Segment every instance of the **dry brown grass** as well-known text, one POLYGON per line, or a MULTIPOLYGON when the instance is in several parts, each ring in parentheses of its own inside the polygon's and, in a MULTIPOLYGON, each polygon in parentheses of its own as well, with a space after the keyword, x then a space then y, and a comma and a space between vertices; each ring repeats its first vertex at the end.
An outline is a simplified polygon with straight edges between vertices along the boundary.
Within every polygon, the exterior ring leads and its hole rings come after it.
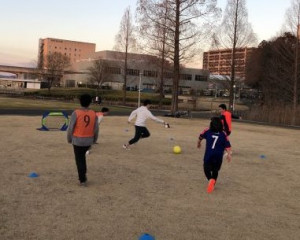
POLYGON ((234 123, 233 133, 230 138, 234 150, 233 161, 229 164, 224 162, 215 191, 209 195, 205 192, 206 182, 202 169, 202 161, 204 149, 196 150, 196 143, 199 132, 209 124, 207 120, 168 119, 173 127, 168 129, 150 121, 148 126, 152 136, 148 139, 142 140, 130 151, 124 151, 121 145, 133 136, 133 127, 126 124, 127 117, 106 117, 101 127, 101 135, 98 145, 93 146, 93 152, 88 158, 88 170, 89 186, 86 188, 77 186, 77 177, 72 147, 66 143, 66 133, 57 131, 43 132, 35 130, 40 125, 41 117, 7 116, 0 116, 1 146, 0 233, 1 239, 72 239, 133 240, 146 231, 155 236, 157 240, 242 239, 281 239, 298 240, 300 235, 299 223, 300 175, 299 131, 290 129, 234 123), (183 150, 182 154, 176 155, 172 153, 173 144, 179 144, 183 150), (27 177, 32 170, 41 175, 34 179, 27 177), (263 153, 267 158, 259 158, 263 153))
MULTIPOLYGON (((293 115, 292 107, 287 105, 288 106, 281 106, 277 105, 269 106, 259 106, 253 105, 250 109, 246 114, 245 118, 249 120, 251 120, 263 122, 268 122, 273 124, 290 125, 291 125, 292 121, 292 113, 293 115)), ((296 115, 296 119, 295 126, 300 126, 300 108, 299 106, 296 115)))

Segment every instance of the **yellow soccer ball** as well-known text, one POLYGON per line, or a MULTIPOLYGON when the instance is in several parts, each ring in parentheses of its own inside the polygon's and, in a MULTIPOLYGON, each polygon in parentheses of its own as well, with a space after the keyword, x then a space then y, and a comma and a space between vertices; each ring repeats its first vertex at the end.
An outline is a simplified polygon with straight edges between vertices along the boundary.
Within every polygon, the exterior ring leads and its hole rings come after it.
POLYGON ((173 147, 173 152, 176 154, 180 154, 181 152, 181 147, 177 145, 173 147))

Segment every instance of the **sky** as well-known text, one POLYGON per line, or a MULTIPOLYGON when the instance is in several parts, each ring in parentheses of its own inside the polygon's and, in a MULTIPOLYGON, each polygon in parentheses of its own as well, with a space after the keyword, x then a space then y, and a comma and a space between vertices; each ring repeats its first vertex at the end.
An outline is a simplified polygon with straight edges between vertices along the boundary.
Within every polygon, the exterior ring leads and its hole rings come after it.
MULTIPOLYGON (((40 38, 57 38, 69 40, 96 43, 96 51, 107 50, 112 50, 115 42, 115 36, 119 30, 120 22, 126 8, 130 6, 133 13, 135 10, 137 0, 53 0, 49 1, 35 0, 0 0, 0 65, 27 66, 33 66, 37 63, 38 49, 38 43, 40 38)), ((284 18, 286 10, 290 5, 290 0, 247 0, 248 17, 254 31, 257 35, 258 41, 267 40, 276 35, 280 30, 284 22, 284 18)), ((228 0, 218 0, 218 5, 223 11, 228 0)))

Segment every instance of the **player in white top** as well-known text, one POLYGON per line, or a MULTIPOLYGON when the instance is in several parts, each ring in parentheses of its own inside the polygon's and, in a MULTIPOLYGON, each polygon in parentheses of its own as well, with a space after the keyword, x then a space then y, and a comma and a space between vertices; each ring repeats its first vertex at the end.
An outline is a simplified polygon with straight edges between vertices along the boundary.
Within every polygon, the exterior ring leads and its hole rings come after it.
POLYGON ((164 124, 167 128, 170 125, 163 120, 162 120, 154 116, 149 110, 151 104, 151 100, 146 100, 143 102, 143 106, 140 107, 133 111, 130 115, 128 119, 128 123, 130 123, 136 116, 135 127, 135 136, 128 143, 123 145, 124 150, 125 149, 129 149, 129 146, 139 141, 140 138, 146 138, 150 136, 150 134, 147 128, 146 127, 146 120, 149 118, 159 123, 160 123, 164 124))

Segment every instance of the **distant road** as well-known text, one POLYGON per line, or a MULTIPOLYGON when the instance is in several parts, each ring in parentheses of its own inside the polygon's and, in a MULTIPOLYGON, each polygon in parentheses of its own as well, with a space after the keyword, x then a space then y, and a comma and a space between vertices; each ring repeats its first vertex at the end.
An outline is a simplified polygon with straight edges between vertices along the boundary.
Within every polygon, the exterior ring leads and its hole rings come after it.
MULTIPOLYGON (((0 109, 0 118, 2 114, 3 115, 13 115, 32 116, 42 116, 45 111, 46 110, 28 109, 0 109)), ((253 121, 245 120, 237 120, 233 119, 233 121, 241 122, 243 123, 254 124, 270 126, 274 126, 286 128, 290 128, 298 130, 300 130, 300 126, 283 125, 277 124, 273 124, 262 122, 253 121)), ((213 115, 208 111, 204 112, 192 112, 192 118, 199 118, 210 119, 213 115)), ((129 116, 130 109, 129 112, 119 111, 111 111, 109 115, 112 116, 129 116)), ((152 113, 157 116, 166 117, 165 115, 169 112, 168 111, 158 110, 151 110, 152 113)), ((67 112, 69 116, 70 114, 71 116, 72 110, 67 110, 64 112, 67 112)))
MULTIPOLYGON (((30 109, 0 109, 0 115, 15 115, 34 116, 42 116, 45 111, 46 110, 30 109)), ((211 113, 209 111, 207 112, 192 112, 192 117, 195 118, 209 118, 211 117, 211 113)), ((131 110, 127 111, 129 112, 119 111, 111 111, 109 115, 112 116, 129 116, 131 110)), ((157 116, 164 116, 170 111, 162 110, 151 110, 152 113, 157 116)), ((74 111, 72 110, 66 110, 64 111, 68 113, 69 116, 74 111)))
MULTIPOLYGON (((46 113, 46 110, 30 109, 0 109, 0 115, 16 115, 33 116, 42 116, 45 111, 46 113)), ((123 116, 129 115, 125 112, 111 112, 110 115, 120 116, 125 115, 123 116)), ((72 115, 70 114, 74 111, 72 110, 63 110, 69 114, 67 115, 72 115)), ((62 110, 57 110, 60 111, 62 110)))

